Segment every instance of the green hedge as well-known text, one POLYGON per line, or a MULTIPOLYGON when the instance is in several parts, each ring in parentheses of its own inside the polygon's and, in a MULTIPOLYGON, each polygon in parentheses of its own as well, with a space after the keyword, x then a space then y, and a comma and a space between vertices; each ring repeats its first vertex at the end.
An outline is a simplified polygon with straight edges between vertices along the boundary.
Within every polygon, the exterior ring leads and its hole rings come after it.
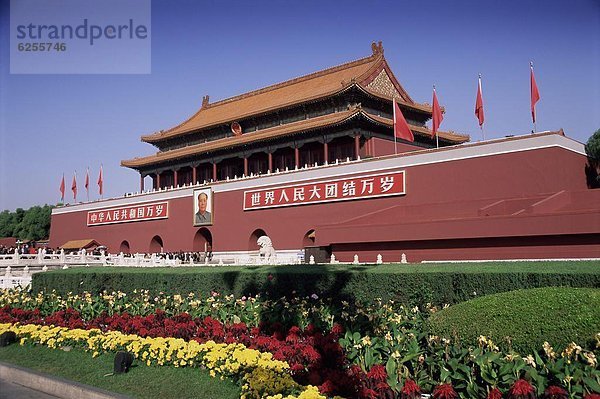
POLYGON ((596 348, 595 334, 600 333, 600 289, 547 287, 535 289, 513 291, 479 298, 455 305, 434 314, 428 319, 428 326, 431 334, 453 339, 458 339, 469 344, 476 344, 479 335, 490 337, 502 350, 514 349, 520 353, 532 353, 542 348, 544 341, 550 342, 556 351, 560 353, 571 341, 589 348, 596 348))
POLYGON ((407 304, 442 303, 454 304, 480 296, 519 289, 549 286, 600 287, 600 265, 596 262, 537 262, 507 263, 499 262, 480 264, 386 265, 374 266, 329 265, 259 266, 237 267, 228 266, 218 267, 141 268, 110 267, 78 268, 33 274, 32 287, 34 292, 55 290, 60 293, 89 291, 95 294, 104 290, 131 292, 135 289, 146 289, 152 292, 180 293, 199 292, 207 294, 212 291, 239 296, 260 294, 272 297, 289 296, 305 296, 315 293, 322 297, 371 301, 375 298, 395 299, 407 304))

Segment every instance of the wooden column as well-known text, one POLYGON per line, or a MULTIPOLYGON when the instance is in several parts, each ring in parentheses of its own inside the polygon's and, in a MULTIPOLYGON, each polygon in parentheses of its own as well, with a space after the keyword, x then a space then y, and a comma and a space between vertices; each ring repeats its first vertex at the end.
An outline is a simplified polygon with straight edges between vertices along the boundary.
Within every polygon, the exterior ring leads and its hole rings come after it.
POLYGON ((192 166, 192 183, 194 186, 197 182, 197 168, 196 166, 192 166))
POLYGON ((273 157, 271 152, 269 152, 268 155, 268 170, 271 174, 273 171, 273 157))
POLYGON ((157 178, 156 183, 157 181, 157 189, 160 189, 161 187, 160 176, 160 172, 157 172, 156 174, 157 178))
POLYGON ((355 159, 358 160, 360 156, 359 154, 360 150, 360 134, 356 134, 354 138, 355 150, 355 159))
POLYGON ((175 189, 178 185, 178 169, 174 169, 173 172, 173 186, 175 189))
POLYGON ((295 162, 295 168, 298 169, 299 167, 299 148, 297 147, 294 148, 295 162))
POLYGON ((215 162, 211 165, 213 165, 213 181, 216 181, 217 179, 217 163, 215 162))
POLYGON ((144 190, 144 175, 142 174, 140 174, 140 192, 143 192, 144 190))
POLYGON ((250 175, 248 173, 248 158, 246 157, 243 158, 244 162, 244 175, 246 176, 250 175))
POLYGON ((328 164, 329 160, 328 159, 328 143, 326 142, 325 141, 323 145, 324 157, 324 163, 327 164, 328 164))

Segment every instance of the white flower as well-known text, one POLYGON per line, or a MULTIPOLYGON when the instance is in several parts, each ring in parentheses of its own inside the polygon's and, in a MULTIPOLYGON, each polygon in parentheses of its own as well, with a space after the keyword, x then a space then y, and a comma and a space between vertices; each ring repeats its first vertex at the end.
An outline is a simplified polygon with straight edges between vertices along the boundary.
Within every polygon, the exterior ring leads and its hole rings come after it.
POLYGON ((536 367, 536 363, 534 357, 531 355, 529 355, 523 359, 525 362, 526 363, 533 367, 536 367))

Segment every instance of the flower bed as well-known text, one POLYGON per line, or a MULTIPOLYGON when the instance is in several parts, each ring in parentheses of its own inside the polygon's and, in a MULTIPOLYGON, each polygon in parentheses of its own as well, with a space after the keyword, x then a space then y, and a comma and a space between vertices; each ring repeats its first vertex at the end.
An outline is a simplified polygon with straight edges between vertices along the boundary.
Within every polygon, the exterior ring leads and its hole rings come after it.
MULTIPOLYGON (((369 305, 342 302, 338 305, 315 296, 293 300, 270 300, 259 297, 237 299, 212 293, 209 297, 166 295, 150 298, 145 291, 131 297, 121 293, 61 297, 55 294, 30 296, 22 292, 12 291, 0 296, 0 322, 49 324, 75 328, 96 329, 107 334, 112 331, 135 335, 142 339, 174 338, 204 344, 210 341, 227 345, 242 344, 247 348, 271 353, 274 361, 287 361, 289 367, 285 373, 291 383, 317 386, 321 394, 329 396, 337 394, 354 398, 417 398, 423 393, 431 393, 434 398, 509 398, 582 397, 591 398, 600 393, 600 373, 597 369, 597 351, 600 346, 600 333, 596 337, 596 347, 581 348, 574 343, 556 350, 547 343, 537 353, 525 354, 499 350, 492 340, 482 336, 472 345, 431 335, 427 332, 424 321, 436 308, 408 308, 389 301, 378 301, 369 305)), ((248 387, 256 397, 276 395, 269 382, 276 379, 269 370, 259 368, 247 374, 248 387)))
POLYGON ((102 353, 123 350, 131 353, 138 359, 150 365, 170 365, 175 367, 190 366, 199 366, 208 369, 211 375, 231 378, 242 383, 242 398, 260 398, 264 396, 264 387, 268 388, 270 394, 289 394, 293 392, 300 392, 299 398, 325 398, 313 387, 307 387, 304 393, 302 387, 295 383, 288 374, 289 366, 286 362, 275 360, 271 354, 247 348, 241 344, 218 344, 212 341, 201 344, 195 341, 187 341, 177 338, 145 338, 132 334, 124 334, 117 331, 103 332, 98 329, 70 329, 65 327, 43 326, 32 324, 23 325, 15 324, 0 324, 0 334, 6 331, 14 331, 19 338, 21 345, 30 344, 39 344, 55 349, 68 346, 81 348, 93 352, 93 357, 102 353), (256 375, 269 376, 267 380, 257 381, 256 375))

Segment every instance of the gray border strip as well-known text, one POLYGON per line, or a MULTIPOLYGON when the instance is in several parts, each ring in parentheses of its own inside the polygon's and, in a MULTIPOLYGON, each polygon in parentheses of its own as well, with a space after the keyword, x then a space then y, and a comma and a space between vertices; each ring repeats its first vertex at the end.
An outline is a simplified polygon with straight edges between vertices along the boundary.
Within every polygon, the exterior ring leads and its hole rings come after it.
POLYGON ((92 399, 131 399, 131 397, 125 395, 114 393, 101 389, 59 377, 46 374, 33 370, 10 364, 4 362, 0 362, 0 378, 29 388, 65 399, 79 399, 83 398, 92 399))

